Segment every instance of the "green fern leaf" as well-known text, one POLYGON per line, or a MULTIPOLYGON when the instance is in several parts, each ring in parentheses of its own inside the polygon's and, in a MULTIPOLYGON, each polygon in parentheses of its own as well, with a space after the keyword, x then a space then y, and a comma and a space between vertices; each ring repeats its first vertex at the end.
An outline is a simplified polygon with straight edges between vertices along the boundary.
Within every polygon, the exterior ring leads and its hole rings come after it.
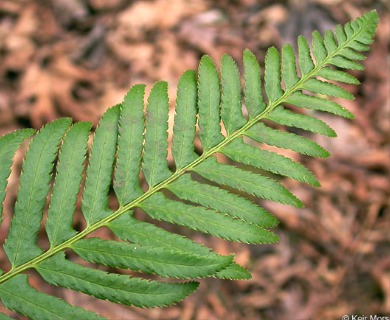
MULTIPOLYGON (((366 52, 370 50, 370 46, 362 43, 358 41, 354 41, 349 43, 349 47, 357 51, 364 52, 366 52)), ((351 37, 351 35, 348 36, 351 37)), ((353 36, 353 33, 352 34, 353 36)))
MULTIPOLYGON (((279 124, 287 126, 299 128, 308 131, 315 133, 321 134, 330 137, 336 137, 336 133, 331 127, 321 120, 306 115, 295 113, 285 109, 281 106, 279 106, 270 113, 267 118, 272 121, 279 124)), ((290 103, 290 100, 286 101, 290 103)))
POLYGON ((273 129, 269 127, 262 123, 258 123, 248 130, 245 135, 258 142, 263 143, 281 148, 288 149, 307 155, 314 157, 325 158, 330 156, 330 153, 316 143, 308 139, 298 135, 278 130, 273 129))
POLYGON ((198 255, 207 255, 211 254, 210 249, 207 248, 182 236, 169 232, 152 224, 138 220, 131 216, 126 214, 111 222, 108 226, 118 237, 124 240, 145 246, 154 247, 157 245, 162 248, 168 250, 188 253, 192 252, 198 255))
POLYGON ((331 59, 331 64, 332 64, 337 67, 345 69, 362 71, 364 68, 361 64, 354 61, 349 60, 342 56, 336 56, 331 59))
POLYGON ((230 217, 213 210, 200 207, 195 207, 182 203, 167 199, 161 193, 157 193, 148 199, 144 201, 140 207, 154 219, 165 221, 188 227, 192 229, 201 231, 223 239, 239 242, 248 243, 272 243, 277 241, 277 236, 270 232, 255 225, 249 224, 245 224, 242 220, 234 219, 230 217))
POLYGON ((286 189, 281 185, 275 181, 266 177, 228 165, 218 163, 215 158, 211 158, 198 165, 194 170, 195 172, 207 179, 233 188, 259 197, 294 206, 301 207, 302 203, 286 189))
POLYGON ((118 127, 119 109, 119 105, 107 110, 101 119, 95 133, 94 140, 91 150, 85 185, 82 202, 82 211, 88 225, 91 225, 112 213, 108 208, 108 191, 111 183, 111 179, 113 171, 113 166, 116 149, 118 127))
POLYGON ((232 261, 232 257, 215 256, 200 256, 177 252, 178 251, 163 250, 157 247, 153 247, 143 246, 121 242, 103 240, 96 238, 89 238, 78 242, 71 247, 79 256, 88 261, 116 268, 127 269, 149 273, 154 273, 164 277, 187 279, 204 277, 217 272, 230 265, 232 261))
POLYGON ((175 110, 176 112, 173 131, 174 132, 172 148, 172 152, 176 167, 178 169, 182 168, 192 162, 197 158, 193 145, 195 138, 197 107, 197 92, 196 73, 193 71, 186 71, 180 79, 178 84, 178 88, 176 106, 175 110))
POLYGON ((169 106, 168 102, 167 83, 162 81, 156 83, 152 89, 148 101, 145 129, 146 130, 143 163, 143 173, 150 188, 169 177, 172 172, 168 169, 167 158, 167 154, 168 144, 167 140, 168 136, 167 129, 168 131, 168 114, 169 106))
POLYGON ((354 117, 352 113, 347 110, 337 103, 333 101, 326 100, 315 96, 306 95, 299 92, 294 92, 287 100, 287 102, 293 105, 303 108, 322 111, 327 112, 350 119, 354 117))
POLYGON ((218 74, 215 65, 209 56, 203 56, 199 64, 198 73, 198 97, 199 118, 198 122, 199 128, 199 136, 204 151, 206 151, 220 143, 224 138, 221 133, 220 120, 220 112, 219 108, 220 102, 220 87, 218 74))
POLYGON ((345 99, 352 100, 354 99, 353 95, 346 90, 342 88, 331 83, 330 83, 316 79, 309 79, 303 84, 301 88, 317 94, 322 94, 336 97, 345 99))
POLYGON ((262 92, 261 79, 261 73, 259 63, 254 54, 250 50, 246 49, 243 54, 244 73, 245 85, 244 89, 245 105, 247 110, 250 117, 253 117, 259 114, 265 110, 266 106, 263 100, 262 92))
POLYGON ((291 88, 297 84, 299 80, 299 77, 297 76, 296 61, 295 55, 292 46, 287 44, 288 45, 283 46, 282 51, 282 65, 281 69, 282 79, 286 89, 290 89, 291 88))
POLYGON ((28 276, 21 274, 9 280, 0 286, 0 298, 2 302, 8 309, 16 311, 32 319, 52 320, 55 319, 61 320, 68 319, 83 319, 87 320, 104 319, 92 313, 86 311, 81 308, 72 306, 61 300, 52 296, 40 292, 31 287, 28 283, 28 276))
POLYGON ((76 231, 72 228, 73 214, 76 208, 76 204, 77 196, 79 192, 82 175, 84 168, 84 162, 87 149, 87 142, 91 123, 80 122, 75 124, 70 128, 65 137, 59 155, 59 159, 57 165, 57 172, 55 182, 53 188, 46 226, 46 230, 51 246, 53 247, 67 240, 76 234, 76 231))
POLYGON ((341 25, 337 25, 336 28, 335 32, 336 36, 337 42, 340 43, 346 42, 348 38, 347 37, 345 33, 344 34, 344 29, 341 25))
POLYGON ((221 279, 236 280, 246 280, 251 279, 251 274, 244 268, 238 264, 234 262, 231 264, 226 268, 213 275, 213 277, 221 279))
MULTIPOLYGON (((4 248, 11 265, 10 270, 0 270, 0 299, 5 307, 33 319, 94 319, 98 316, 31 288, 25 271, 35 269, 47 283, 80 292, 101 299, 130 306, 159 307, 179 302, 198 288, 198 282, 175 282, 149 281, 123 274, 118 268, 156 274, 166 278, 193 279, 211 277, 222 279, 250 279, 249 272, 233 260, 233 256, 224 256, 190 239, 153 224, 160 220, 231 241, 255 244, 276 242, 278 237, 269 230, 277 225, 277 219, 253 201, 255 197, 298 207, 303 203, 282 185, 284 176, 316 186, 320 184, 309 170, 301 164, 274 152, 258 149, 258 142, 316 157, 326 157, 330 154, 319 145, 304 137, 267 126, 264 121, 334 137, 336 132, 317 117, 317 110, 348 118, 354 117, 349 111, 326 97, 353 98, 351 94, 335 82, 358 84, 356 78, 336 68, 361 70, 364 57, 361 53, 369 50, 379 20, 375 11, 326 33, 313 32, 311 48, 304 37, 298 37, 298 53, 289 45, 282 46, 281 54, 274 46, 266 52, 263 80, 259 63, 252 52, 245 50, 243 57, 244 77, 243 98, 239 68, 230 56, 224 54, 221 61, 221 80, 212 59, 206 55, 201 59, 198 70, 185 72, 179 81, 173 130, 172 154, 175 162, 175 171, 168 168, 168 117, 169 107, 167 83, 160 81, 153 86, 144 112, 145 85, 137 85, 131 88, 121 104, 107 110, 97 126, 89 153, 87 143, 91 124, 82 122, 71 125, 71 119, 61 119, 48 124, 35 134, 24 157, 17 200, 4 248), (78 196, 82 197, 81 210, 87 225, 77 233, 72 223, 78 196), (45 251, 36 243, 40 227, 44 227, 51 246, 45 251), (94 238, 103 227, 112 231, 111 239, 94 238), (139 221, 132 213, 141 209, 152 222, 139 221), (227 156, 234 163, 224 164, 215 160, 218 153, 227 156), (71 261, 75 254, 91 266, 82 266, 71 261), (111 187, 115 192, 117 203, 108 206, 111 187), (199 156, 193 146, 199 138, 202 152, 199 156), (42 219, 47 202, 49 206, 46 220, 42 219), (149 188, 141 187, 145 178, 149 188), (100 269, 110 267, 110 274, 100 269), (309 116, 303 113, 307 109, 312 110, 309 116), (244 116, 243 103, 249 116, 244 116), (69 249, 73 254, 64 256, 69 249), (84 174, 86 158, 88 165, 84 174)), ((0 201, 4 200, 12 159, 19 145, 32 134, 34 130, 20 130, 0 138, 0 201)))
POLYGON ((226 54, 222 56, 221 65, 221 81, 222 87, 221 110, 221 117, 226 129, 227 133, 230 134, 239 128, 243 126, 246 122, 242 114, 241 91, 240 77, 237 65, 231 57, 226 54))
POLYGON ((340 53, 340 55, 347 59, 352 60, 365 60, 366 58, 365 56, 349 48, 344 48, 340 53))
POLYGON ((134 85, 125 97, 121 107, 121 112, 118 127, 118 143, 117 158, 115 170, 115 177, 113 185, 119 204, 123 205, 139 197, 142 193, 138 178, 139 178, 142 149, 144 125, 144 101, 145 85, 134 85))
POLYGON ((167 188, 181 199, 197 203, 220 212, 258 225, 265 228, 275 227, 278 223, 275 217, 262 208, 257 206, 250 201, 226 190, 210 185, 197 182, 191 179, 189 175, 185 175, 178 179, 167 188))
POLYGON ((331 30, 327 30, 324 35, 324 44, 327 51, 328 55, 334 53, 332 52, 336 52, 338 48, 338 46, 334 38, 334 35, 332 31, 331 30))
POLYGON ((306 38, 302 37, 304 36, 299 36, 298 39, 298 47, 299 65, 302 76, 303 76, 309 73, 313 70, 315 66, 312 60, 311 55, 310 48, 307 42, 306 38))
POLYGON ((338 70, 332 69, 328 67, 325 67, 319 71, 318 75, 323 78, 328 80, 332 80, 345 83, 357 85, 360 84, 359 80, 358 80, 353 76, 345 72, 338 70))
POLYGON ((267 50, 265 61, 265 75, 264 77, 266 94, 268 98, 268 103, 271 104, 283 95, 283 89, 282 91, 280 80, 281 80, 280 59, 280 55, 278 51, 274 46, 267 50))
POLYGON ((36 244, 36 239, 40 226, 42 218, 42 211, 45 204, 47 195, 49 191, 49 184, 56 154, 61 139, 70 125, 71 119, 64 118, 51 123, 42 128, 34 138, 30 144, 30 148, 26 155, 22 168, 22 174, 20 180, 20 188, 18 194, 18 199, 15 205, 15 211, 8 236, 4 246, 5 251, 13 267, 15 267, 39 255, 42 251, 36 244))
POLYGON ((1 137, 0 138, 0 223, 2 219, 2 214, 3 208, 2 204, 4 200, 6 193, 7 178, 8 178, 11 172, 10 168, 12 164, 12 160, 15 153, 20 144, 29 137, 35 132, 33 129, 22 129, 24 130, 19 130, 1 137))
POLYGON ((240 140, 235 140, 220 151, 236 162, 242 163, 256 167, 263 170, 269 171, 276 174, 283 175, 302 182, 305 182, 313 186, 319 186, 319 183, 312 173, 302 165, 288 158, 278 154, 256 148, 249 145, 240 140))
POLYGON ((326 59, 327 55, 327 51, 325 47, 323 39, 318 31, 314 31, 312 34, 312 51, 317 65, 321 63, 326 59))
POLYGON ((197 289, 198 283, 193 282, 183 283, 167 283, 143 280, 136 278, 131 278, 125 275, 111 274, 102 271, 89 268, 76 264, 67 260, 60 254, 49 259, 39 264, 36 269, 39 273, 48 283, 81 292, 95 297, 99 299, 109 300, 109 301, 126 305, 134 305, 140 307, 160 307, 169 305, 178 302, 197 289))
MULTIPOLYGON (((125 215, 110 223, 108 227, 120 238, 124 240, 150 247, 158 247, 170 251, 194 254, 200 256, 211 257, 218 256, 216 253, 205 247, 184 237, 167 231, 149 223, 139 221, 128 215, 125 215)), ((225 279, 248 279, 252 276, 245 269, 233 262, 229 266, 213 275, 218 278, 225 279)))

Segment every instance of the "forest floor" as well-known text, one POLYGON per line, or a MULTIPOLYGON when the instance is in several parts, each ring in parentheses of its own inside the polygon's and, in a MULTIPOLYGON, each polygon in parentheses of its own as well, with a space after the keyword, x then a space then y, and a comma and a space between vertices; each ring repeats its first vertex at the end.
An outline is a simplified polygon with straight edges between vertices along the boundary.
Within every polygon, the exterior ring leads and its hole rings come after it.
MULTIPOLYGON (((237 0, 233 1, 179 0, 130 1, 126 0, 0 0, 0 135, 22 127, 39 127, 59 117, 70 116, 75 120, 97 121, 106 108, 120 102, 131 85, 142 82, 150 87, 156 80, 167 80, 173 107, 177 80, 186 69, 196 69, 200 56, 207 53, 217 62, 223 53, 228 53, 240 62, 244 48, 250 48, 262 62, 266 49, 274 45, 280 48, 284 42, 294 43, 300 33, 309 38, 313 30, 325 31, 347 22, 372 9, 378 9, 380 22, 372 49, 364 63, 366 71, 353 73, 363 83, 357 87, 348 86, 357 99, 341 103, 357 116, 353 121, 322 116, 339 133, 336 139, 314 138, 334 155, 328 159, 320 160, 286 153, 291 157, 302 161, 315 173, 323 187, 315 189, 289 181, 284 182, 306 205, 303 210, 264 202, 265 206, 282 221, 277 230, 281 240, 275 245, 249 246, 208 239, 201 240, 222 253, 235 252, 237 261, 247 267, 254 276, 248 281, 202 280, 199 291, 179 304, 169 308, 148 310, 118 306, 66 290, 45 287, 39 277, 33 277, 33 284, 70 302, 95 311, 113 320, 169 319, 198 320, 241 320, 273 319, 282 320, 341 319, 342 315, 375 315, 390 316, 390 88, 389 50, 390 26, 389 2, 370 0, 322 0, 300 1, 237 0)), ((0 242, 4 241, 10 218, 6 218, 1 228, 0 242)), ((4 254, 0 253, 0 266, 5 262, 4 254)), ((11 313, 0 306, 0 312, 11 313)))

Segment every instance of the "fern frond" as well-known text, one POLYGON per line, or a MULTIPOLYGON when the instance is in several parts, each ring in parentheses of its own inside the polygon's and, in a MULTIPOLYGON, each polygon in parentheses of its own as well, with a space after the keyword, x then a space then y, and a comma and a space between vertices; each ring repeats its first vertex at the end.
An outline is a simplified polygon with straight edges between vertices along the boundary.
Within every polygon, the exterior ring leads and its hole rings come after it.
POLYGON ((282 56, 281 77, 282 79, 286 89, 289 89, 293 87, 298 83, 299 79, 298 74, 297 76, 296 62, 296 58, 293 49, 291 45, 288 44, 282 47, 282 56))
POLYGON ((359 80, 358 80, 353 76, 345 72, 327 67, 325 67, 319 71, 318 75, 323 78, 327 80, 329 80, 341 82, 349 84, 358 85, 360 84, 359 80))
POLYGON ((246 121, 242 114, 241 91, 240 76, 238 68, 236 64, 233 59, 226 54, 222 56, 221 63, 221 83, 222 87, 221 110, 221 118, 225 126, 227 133, 230 134, 236 130, 244 125, 246 121))
POLYGON ((337 51, 337 44, 334 38, 334 34, 331 30, 327 30, 324 35, 324 41, 325 47, 327 51, 328 55, 333 53, 337 51))
POLYGON ((220 238, 232 241, 247 243, 272 243, 277 241, 277 236, 272 233, 255 225, 245 223, 241 220, 231 218, 214 210, 192 206, 165 198, 161 193, 157 193, 143 202, 141 208, 153 218, 159 220, 170 222, 204 232, 220 238))
POLYGON ((223 189, 213 186, 195 181, 188 175, 184 175, 173 183, 167 188, 181 199, 197 203, 220 212, 243 220, 248 222, 253 223, 265 228, 271 228, 278 224, 274 216, 270 214, 264 209, 254 204, 249 200, 223 189))
POLYGON ((149 273, 154 273, 164 277, 186 279, 206 277, 223 269, 232 263, 232 257, 226 257, 214 255, 212 256, 201 256, 169 250, 165 250, 155 246, 143 246, 121 242, 104 240, 97 238, 90 238, 79 241, 72 246, 72 249, 82 258, 90 262, 96 263, 116 268, 127 269, 149 273))
POLYGON ((15 311, 32 319, 38 319, 49 320, 56 319, 60 320, 67 319, 83 319, 87 320, 104 319, 96 315, 81 308, 72 306, 64 301, 49 295, 40 292, 31 287, 28 283, 28 275, 20 274, 9 280, 0 286, 0 296, 4 306, 11 310, 15 311))
POLYGON ((301 202, 285 188, 280 184, 272 179, 232 166, 218 163, 215 158, 210 158, 197 166, 194 171, 205 178, 214 182, 231 187, 234 189, 242 191, 260 198, 271 200, 285 204, 300 207, 304 205, 301 202))
POLYGON ((82 202, 82 211, 88 226, 91 225, 109 215, 111 212, 108 208, 108 191, 110 187, 113 171, 113 166, 115 157, 116 149, 118 127, 119 109, 119 104, 106 112, 101 119, 96 130, 93 143, 90 154, 88 168, 87 168, 85 185, 82 202))
POLYGON ((298 46, 299 68, 301 72, 301 76, 308 74, 313 70, 315 66, 313 61, 312 60, 311 55, 310 48, 307 42, 306 38, 302 37, 304 36, 299 36, 298 39, 298 46))
POLYGON ((319 183, 312 173, 307 168, 291 159, 275 153, 253 147, 243 142, 242 140, 236 139, 220 151, 233 160, 237 162, 252 166, 267 171, 294 179, 298 181, 305 182, 313 186, 319 186, 319 183))
MULTIPOLYGON (((335 130, 316 117, 318 112, 327 112, 347 118, 353 118, 351 113, 328 97, 353 99, 352 95, 337 83, 359 84, 356 78, 336 68, 361 70, 364 57, 360 52, 368 51, 373 38, 378 20, 376 12, 371 12, 358 19, 324 34, 313 32, 311 47, 304 37, 298 37, 298 53, 289 45, 283 46, 280 53, 275 46, 267 50, 262 80, 260 65, 253 53, 246 49, 243 54, 244 84, 242 89, 239 68, 229 55, 222 55, 220 76, 210 56, 201 58, 198 71, 186 71, 178 83, 172 149, 175 171, 168 167, 168 119, 169 105, 167 83, 160 81, 153 86, 144 112, 145 85, 137 85, 130 89, 123 102, 107 110, 96 128, 90 152, 87 143, 91 124, 82 122, 71 125, 71 119, 61 119, 48 124, 35 134, 24 157, 17 201, 4 248, 12 269, 0 273, 0 298, 5 307, 33 319, 98 319, 97 315, 69 305, 63 301, 35 290, 29 285, 26 270, 34 268, 46 282, 116 303, 141 307, 166 306, 180 301, 197 289, 196 279, 210 277, 225 279, 249 279, 250 273, 235 262, 232 255, 223 256, 200 244, 148 222, 139 221, 132 212, 141 210, 152 219, 167 222, 230 241, 256 244, 277 242, 278 236, 269 230, 278 224, 274 216, 253 201, 255 197, 302 208, 303 203, 282 185, 284 176, 318 187, 319 183, 311 172, 301 164, 277 153, 261 149, 255 142, 292 150, 302 154, 324 158, 329 156, 328 152, 310 139, 268 126, 270 122, 332 137, 336 136, 335 130), (115 269, 126 269, 170 278, 172 282, 150 281, 122 274, 115 269), (82 191, 81 210, 87 226, 78 233, 72 225, 77 198, 82 191), (43 224, 50 243, 49 249, 43 250, 37 243, 37 234, 43 224), (95 230, 109 228, 113 234, 110 240, 90 237, 95 230), (108 205, 111 187, 115 192, 117 207, 108 205), (73 255, 92 264, 88 267, 72 262, 73 255), (227 156, 231 160, 227 164, 217 161, 216 154, 227 156), (194 143, 199 137, 202 153, 195 152, 194 143), (49 205, 46 222, 42 223, 45 204, 49 205), (95 264, 110 268, 110 273, 95 268, 95 264), (83 191, 84 162, 88 163, 83 191), (141 187, 141 177, 147 181, 148 188, 141 187), (311 109, 309 117, 302 110, 311 109), (72 250, 72 255, 64 256, 67 250, 72 250), (176 279, 190 279, 182 283, 176 279), (246 118, 243 105, 249 114, 246 118)), ((21 143, 33 134, 33 130, 20 130, 0 138, 0 201, 3 201, 13 156, 21 143)))
POLYGON ((308 155, 313 157, 324 158, 329 157, 331 154, 319 145, 311 140, 301 136, 287 132, 279 130, 273 129, 269 127, 262 123, 257 123, 245 133, 246 136, 258 142, 277 147, 292 150, 302 154, 308 155))
POLYGON ((196 73, 193 71, 188 71, 183 74, 178 83, 176 106, 175 110, 176 114, 174 119, 172 151, 173 156, 177 169, 181 169, 193 161, 197 158, 194 148, 194 144, 196 127, 197 105, 197 86, 196 73))
POLYGON ((246 49, 243 54, 244 74, 244 78, 245 82, 244 91, 245 106, 247 110, 250 117, 254 117, 263 112, 266 107, 266 105, 263 100, 262 92, 261 75, 261 71, 259 63, 256 57, 250 50, 246 49))
POLYGON ((331 83, 316 79, 309 79, 302 85, 301 89, 306 90, 315 94, 319 94, 331 96, 340 98, 345 99, 352 100, 354 99, 353 95, 346 90, 342 88, 331 83))
POLYGON ((169 106, 168 102, 167 83, 162 81, 155 84, 149 96, 146 118, 145 131, 145 143, 142 169, 146 180, 150 188, 151 188, 160 182, 166 179, 172 174, 168 167, 167 158, 168 141, 167 143, 168 135, 167 131, 168 129, 168 114, 169 106))
POLYGON ((125 275, 112 274, 99 270, 89 268, 76 264, 65 259, 64 255, 60 254, 50 258, 34 267, 47 282, 56 286, 67 288, 93 296, 99 299, 103 299, 126 305, 134 305, 140 307, 160 307, 172 304, 178 302, 191 293, 197 288, 198 284, 194 282, 182 283, 166 283, 154 281, 149 281, 136 278, 131 278, 125 275))
POLYGON ((140 171, 144 125, 144 103, 145 85, 134 85, 125 97, 121 107, 120 117, 118 127, 118 144, 117 157, 115 169, 115 177, 113 185, 119 204, 123 205, 133 200, 142 194, 142 192, 138 178, 140 171))
POLYGON ((65 118, 54 121, 45 126, 34 138, 30 144, 30 148, 26 154, 23 164, 17 201, 15 205, 15 212, 11 223, 11 227, 4 248, 13 268, 38 256, 42 251, 37 244, 37 234, 40 227, 42 216, 42 211, 46 202, 46 198, 49 191, 49 185, 56 155, 61 139, 67 130, 71 122, 70 119, 65 118))
POLYGON ((272 104, 283 95, 283 91, 280 80, 281 78, 281 70, 280 66, 281 60, 280 55, 278 51, 275 47, 270 47, 267 51, 265 58, 265 74, 264 76, 265 90, 268 100, 268 104, 270 105, 272 104))
POLYGON ((167 231, 150 223, 140 221, 129 215, 125 214, 109 224, 108 226, 119 238, 133 243, 151 247, 156 247, 157 245, 162 248, 173 251, 186 252, 186 253, 191 252, 198 255, 207 255, 211 254, 211 250, 203 246, 184 237, 167 231))
POLYGON ((209 56, 205 56, 200 60, 198 72, 198 98, 199 118, 198 122, 199 128, 199 136, 204 151, 207 151, 225 139, 221 133, 220 120, 220 86, 218 74, 215 65, 209 56))
POLYGON ((291 94, 287 100, 286 99, 287 103, 303 108, 321 111, 332 113, 339 116, 349 119, 353 118, 353 114, 343 107, 336 102, 323 99, 316 96, 307 95, 300 92, 296 92, 291 94))
POLYGON ((323 61, 327 58, 327 52, 326 48, 324 44, 324 41, 321 35, 318 31, 313 31, 312 36, 312 52, 313 54, 317 65, 324 62, 323 61))
MULTIPOLYGON (((291 127, 293 127, 316 133, 330 137, 337 137, 336 132, 327 124, 321 120, 314 117, 309 116, 302 114, 295 113, 283 108, 282 106, 278 106, 278 107, 268 114, 267 119, 279 124, 291 127)), ((287 100, 288 103, 290 100, 287 100)))
MULTIPOLYGON (((169 232, 152 224, 140 221, 130 216, 125 214, 109 224, 108 226, 120 239, 150 247, 158 247, 162 249, 177 252, 194 254, 199 256, 212 257, 218 255, 210 249, 200 244, 182 236, 169 232)), ((248 279, 252 276, 245 269, 233 262, 224 269, 214 274, 213 277, 224 279, 248 279)))
POLYGON ((80 122, 73 125, 66 134, 59 153, 55 183, 53 187, 48 216, 46 223, 46 230, 50 244, 53 247, 67 240, 76 234, 76 231, 72 228, 73 216, 76 206, 76 202, 80 187, 84 165, 85 156, 87 151, 87 144, 89 132, 91 128, 91 123, 80 122))
POLYGON ((3 208, 2 204, 4 200, 6 193, 7 178, 8 178, 11 172, 11 168, 13 157, 16 151, 20 144, 34 133, 34 129, 22 129, 24 130, 19 130, 1 137, 0 138, 0 223, 2 220, 2 216, 3 208))

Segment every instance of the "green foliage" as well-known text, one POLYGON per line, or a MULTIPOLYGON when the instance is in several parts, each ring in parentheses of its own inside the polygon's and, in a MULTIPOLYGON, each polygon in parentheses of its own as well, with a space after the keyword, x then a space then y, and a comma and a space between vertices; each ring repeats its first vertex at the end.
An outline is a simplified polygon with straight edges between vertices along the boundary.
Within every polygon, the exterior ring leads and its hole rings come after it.
POLYGON ((103 299, 126 305, 134 305, 140 307, 159 307, 168 305, 175 301, 179 301, 194 291, 199 284, 195 282, 179 283, 168 283, 153 281, 149 281, 137 278, 132 278, 126 275, 113 274, 85 267, 65 259, 65 257, 61 252, 34 267, 48 283, 88 294, 100 299, 103 299))
POLYGON ((36 237, 40 227, 42 218, 42 212, 46 202, 46 198, 49 191, 49 185, 56 155, 61 140, 67 129, 70 124, 71 120, 64 118, 48 124, 35 137, 30 144, 30 148, 26 154, 23 164, 18 197, 15 206, 15 210, 6 242, 4 248, 13 268, 26 262, 38 256, 42 251, 38 246, 36 242, 36 237))
POLYGON ((49 295, 40 292, 36 290, 29 285, 27 275, 20 274, 5 282, 0 288, 0 292, 3 304, 10 310, 14 310, 32 319, 43 319, 47 320, 56 319, 102 319, 94 314, 77 307, 72 306, 61 300, 49 295))
MULTIPOLYGON (((17 200, 4 248, 11 265, 10 270, 0 270, 0 299, 5 307, 33 319, 100 319, 95 314, 70 305, 60 299, 40 292, 30 286, 25 270, 34 269, 49 284, 77 291, 111 302, 142 307, 162 307, 178 302, 196 290, 199 278, 248 279, 251 274, 235 262, 233 256, 224 256, 188 238, 154 225, 156 219, 230 241, 254 244, 277 242, 278 236, 269 230, 277 225, 277 219, 254 201, 255 197, 302 208, 302 202, 281 184, 284 176, 315 186, 320 185, 312 173, 301 164, 279 154, 261 149, 257 143, 293 150, 304 155, 326 158, 330 153, 306 137, 287 132, 279 126, 287 126, 333 137, 337 135, 329 125, 316 118, 317 112, 327 112, 347 118, 353 118, 351 113, 325 96, 353 99, 353 95, 335 83, 359 84, 358 80, 341 69, 361 70, 364 57, 359 51, 368 51, 379 19, 374 11, 334 31, 327 31, 324 37, 313 31, 311 47, 304 37, 298 37, 298 57, 290 45, 284 45, 280 53, 274 46, 266 52, 263 82, 259 63, 252 52, 245 50, 243 55, 244 85, 242 89, 238 66, 229 55, 222 55, 220 76, 211 57, 205 56, 201 59, 198 71, 185 71, 178 84, 172 147, 175 171, 168 166, 168 117, 169 105, 166 82, 157 82, 152 89, 144 112, 145 85, 135 85, 120 104, 106 110, 95 131, 92 145, 88 153, 88 140, 91 124, 83 122, 72 124, 70 119, 60 119, 48 124, 36 133, 29 129, 16 131, 0 138, 0 202, 4 200, 13 156, 21 143, 33 135, 24 158, 17 200), (44 227, 51 247, 45 251, 37 244, 37 236, 42 224, 44 207, 49 201, 49 207, 44 227), (78 196, 82 192, 81 210, 87 227, 77 233, 72 224, 78 196), (169 279, 152 281, 125 274, 121 269, 156 275, 169 279), (114 234, 110 240, 90 237, 93 232, 106 227, 114 234), (151 222, 141 221, 133 214, 136 208, 148 215, 151 222), (113 188, 118 205, 109 205, 109 193, 113 188), (89 267, 73 262, 75 255, 90 263, 89 267), (194 143, 198 135, 203 152, 195 152, 194 143), (214 156, 219 153, 228 157, 228 161, 222 163, 214 156), (311 109, 311 116, 303 114, 296 108, 311 109), (142 175, 148 187, 139 182, 142 175), (81 181, 86 163, 85 182, 81 181)), ((8 318, 0 313, 0 319, 8 318)))

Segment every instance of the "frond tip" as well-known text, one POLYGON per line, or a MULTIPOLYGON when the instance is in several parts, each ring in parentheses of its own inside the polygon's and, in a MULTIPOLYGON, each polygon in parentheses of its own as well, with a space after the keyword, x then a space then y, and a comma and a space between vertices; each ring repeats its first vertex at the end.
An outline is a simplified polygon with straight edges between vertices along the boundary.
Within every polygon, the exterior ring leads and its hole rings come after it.
POLYGON ((30 287, 26 270, 33 269, 49 284, 84 293, 93 297, 129 306, 160 307, 176 303, 195 291, 199 284, 196 279, 211 277, 222 279, 250 279, 250 272, 235 262, 233 255, 224 256, 201 244, 156 225, 156 219, 229 241, 252 244, 273 243, 279 239, 270 229, 277 226, 278 220, 261 206, 262 199, 302 208, 303 203, 283 185, 283 179, 289 178, 315 186, 320 185, 313 173, 300 163, 268 149, 264 145, 290 150, 313 157, 326 158, 331 154, 309 138, 288 132, 282 127, 287 126, 335 138, 336 133, 329 125, 316 117, 320 111, 350 119, 354 115, 329 97, 353 99, 352 95, 337 82, 358 85, 359 81, 342 69, 362 70, 363 52, 369 51, 379 18, 374 10, 351 22, 326 33, 313 32, 311 45, 302 35, 298 39, 298 53, 288 44, 280 50, 272 46, 266 53, 263 79, 259 62, 251 51, 245 50, 243 55, 244 83, 242 88, 239 69, 234 60, 226 54, 222 56, 220 75, 211 57, 203 56, 197 71, 185 71, 178 84, 172 147, 174 171, 167 158, 170 146, 167 133, 169 105, 167 83, 162 81, 155 83, 144 107, 145 85, 136 85, 130 89, 123 102, 107 110, 96 127, 90 152, 88 146, 91 124, 84 122, 72 124, 71 119, 63 118, 48 124, 36 133, 29 129, 16 131, 0 138, 0 203, 5 199, 7 181, 15 152, 23 142, 32 136, 23 162, 18 195, 4 248, 11 270, 0 270, 0 299, 5 307, 33 319, 101 319, 97 315, 30 287), (171 281, 149 281, 124 274, 122 269, 165 277, 171 281), (78 232, 73 224, 78 198, 82 198, 81 205, 85 228, 78 232), (38 234, 43 224, 50 248, 44 251, 38 244, 38 234), (113 236, 108 239, 90 237, 92 232, 107 227, 113 236), (133 211, 137 208, 148 215, 147 222, 136 218, 133 211), (92 265, 85 266, 72 261, 75 254, 79 258, 92 265), (117 202, 109 198, 113 188, 117 202), (44 213, 47 202, 49 206, 45 222, 44 213), (303 113, 310 108, 310 116, 303 113))

